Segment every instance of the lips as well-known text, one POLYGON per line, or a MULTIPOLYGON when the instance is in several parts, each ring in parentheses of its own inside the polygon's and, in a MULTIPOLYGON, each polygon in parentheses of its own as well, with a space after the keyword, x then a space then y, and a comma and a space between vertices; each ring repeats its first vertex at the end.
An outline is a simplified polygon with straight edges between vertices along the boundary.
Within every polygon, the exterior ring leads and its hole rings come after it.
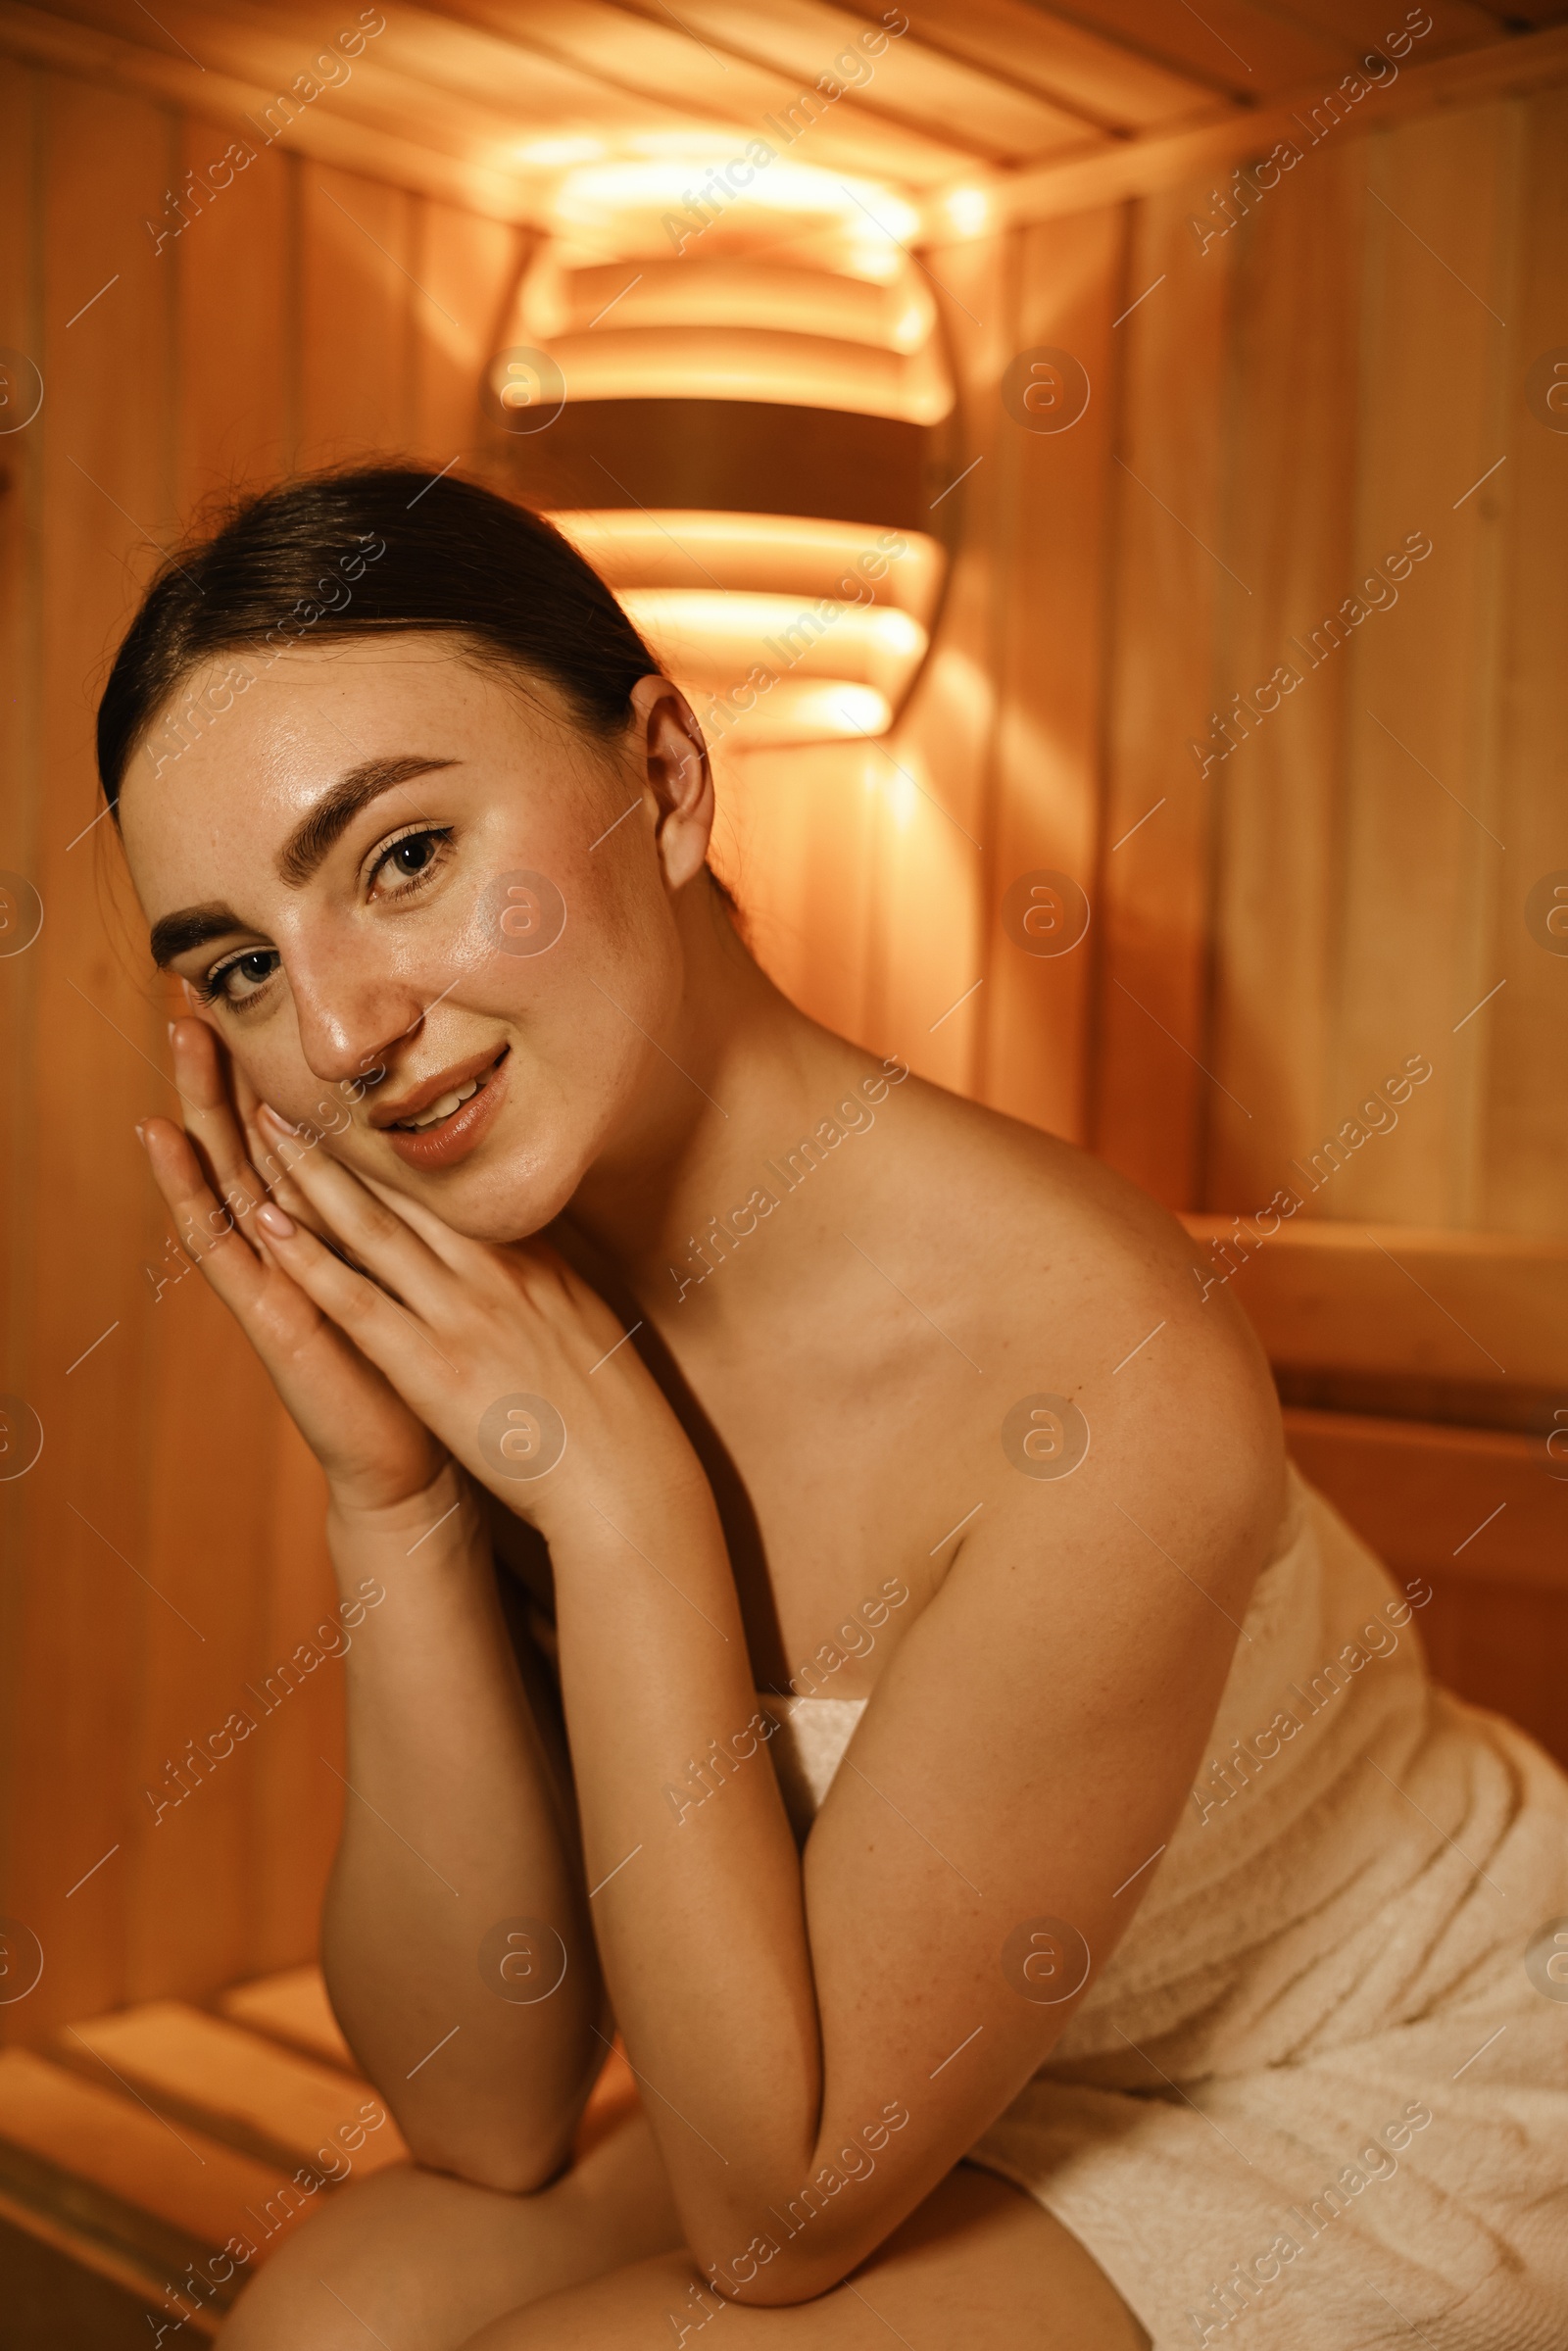
POLYGON ((506 1088, 510 1063, 508 1048, 476 1067, 446 1072, 397 1104, 400 1115, 390 1122, 382 1105, 375 1122, 396 1155, 409 1167, 423 1170, 449 1166, 471 1154, 499 1110, 506 1088))

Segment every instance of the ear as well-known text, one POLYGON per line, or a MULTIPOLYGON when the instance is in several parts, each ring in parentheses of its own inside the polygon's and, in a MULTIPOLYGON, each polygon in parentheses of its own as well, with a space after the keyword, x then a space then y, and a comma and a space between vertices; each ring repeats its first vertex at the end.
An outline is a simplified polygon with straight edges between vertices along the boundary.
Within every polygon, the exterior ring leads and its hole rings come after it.
POLYGON ((708 752, 700 724, 683 696, 665 676, 652 675, 640 679, 630 695, 633 738, 645 762, 646 780, 658 807, 655 837, 665 886, 673 895, 704 868, 716 809, 708 752))

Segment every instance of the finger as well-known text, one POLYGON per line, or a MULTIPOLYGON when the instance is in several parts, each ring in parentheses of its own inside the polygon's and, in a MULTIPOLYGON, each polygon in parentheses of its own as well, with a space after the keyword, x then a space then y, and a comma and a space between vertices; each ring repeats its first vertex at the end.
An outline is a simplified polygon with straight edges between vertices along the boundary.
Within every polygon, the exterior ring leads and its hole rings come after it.
POLYGON ((234 1100, 251 1163, 261 1173, 267 1196, 274 1200, 292 1217, 323 1238, 325 1228, 299 1186, 293 1182, 279 1157, 270 1147, 258 1124, 261 1097, 236 1061, 230 1064, 234 1100))
POLYGON ((236 1218, 243 1222, 265 1193, 263 1181, 251 1161, 229 1091, 224 1051, 207 1022, 190 1017, 170 1024, 176 1081, 186 1105, 185 1126, 219 1192, 236 1218))
POLYGON ((490 1265, 491 1257, 490 1246, 460 1233, 427 1206, 369 1174, 358 1173, 358 1179, 390 1211, 399 1217, 454 1274, 471 1279, 490 1265))
POLYGON ((142 1138, 155 1181, 173 1217, 180 1245, 227 1304, 243 1317, 255 1306, 268 1280, 265 1267, 236 1225, 232 1211, 215 1196, 187 1135, 170 1119, 152 1118, 143 1123, 142 1138))
POLYGON ((289 1218, 273 1201, 259 1208, 256 1221, 266 1235, 269 1251, 295 1284, 417 1410, 420 1396, 440 1392, 442 1370, 456 1379, 457 1369, 420 1320, 374 1279, 346 1262, 331 1246, 289 1218))
POLYGON ((453 1276, 447 1265, 403 1217, 370 1191, 353 1171, 292 1131, 270 1105, 261 1105, 258 1124, 279 1161, 324 1222, 328 1237, 341 1241, 383 1288, 391 1291, 421 1315, 433 1321, 452 1298, 453 1276))

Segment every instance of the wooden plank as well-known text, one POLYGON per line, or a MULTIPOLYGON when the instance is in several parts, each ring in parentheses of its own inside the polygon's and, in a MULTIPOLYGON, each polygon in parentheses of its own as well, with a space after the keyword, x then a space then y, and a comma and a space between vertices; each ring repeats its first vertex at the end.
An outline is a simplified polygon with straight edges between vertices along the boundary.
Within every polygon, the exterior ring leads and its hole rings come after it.
MULTIPOLYGON (((298 1965, 318 1948, 321 1907, 341 1823, 344 1691, 341 1666, 327 1659, 259 1728, 251 1797, 255 1863, 248 1917, 247 1969, 276 1970, 298 1965)), ((265 1651, 270 1668, 297 1651, 319 1624, 337 1624, 336 1593, 325 1543, 325 1478, 292 1422, 280 1412, 272 1423, 272 1552, 264 1600, 265 1651)))
POLYGON ((177 2294, 170 2301, 171 2273, 182 2275, 181 2261, 145 2261, 93 2235, 79 2218, 67 2222, 37 2210, 0 2187, 0 2273, 6 2283, 8 2351, 62 2351, 63 2346, 90 2345, 93 2351, 127 2351, 146 2344, 149 2310, 172 2326, 176 2313, 197 2340, 214 2340, 222 2316, 218 2306, 177 2294))
MULTIPOLYGON (((858 104, 863 113, 946 141, 986 161, 1016 160, 1102 143, 1102 134, 1076 113, 1068 113, 1020 84, 952 55, 935 54, 923 45, 918 18, 908 32, 883 49, 870 77, 859 82, 858 104)), ((695 0, 681 15, 699 40, 714 42, 736 57, 763 61, 800 89, 813 87, 864 29, 857 19, 818 0, 770 0, 765 12, 750 5, 750 0, 695 0)))
MULTIPOLYGON (((20 0, 0 0, 0 48, 10 57, 55 70, 121 94, 168 101, 238 132, 276 96, 267 82, 201 67, 167 50, 66 20, 20 0)), ((356 121, 343 110, 317 105, 305 110, 288 133, 289 145, 301 154, 350 171, 368 171, 504 220, 531 220, 547 226, 548 211, 536 182, 475 160, 470 154, 448 155, 418 137, 356 121)), ((407 107, 408 123, 417 134, 420 111, 416 97, 407 107)))
MULTIPOLYGON (((1179 186, 1194 179, 1226 178, 1234 165, 1268 155, 1280 139, 1302 137, 1298 116, 1310 113, 1338 83, 1343 67, 1252 109, 1228 110, 1200 127, 1118 142, 1107 154, 1003 173, 967 173, 924 198, 926 234, 932 247, 949 246, 965 238, 964 211, 949 209, 957 189, 973 189, 986 199, 988 224, 1041 220, 1179 186)), ((1414 51, 1392 87, 1371 93, 1348 120, 1365 131, 1449 106, 1468 106, 1494 96, 1534 93, 1568 78, 1568 28, 1554 27, 1423 64, 1414 51)))
MULTIPOLYGON (((923 46, 938 51, 955 53, 998 74, 1006 75, 1103 127, 1141 130, 1190 117, 1212 106, 1213 80, 1176 73, 1080 24, 1030 5, 1028 0, 946 0, 921 12, 918 28, 923 46)), ((854 13, 875 23, 883 17, 874 0, 857 0, 854 13)))
POLYGON ((1039 955, 1017 917, 1002 918, 1008 892, 1032 872, 1059 871, 1094 898, 1104 747, 1102 683, 1107 656, 1108 519, 1115 504, 1109 460, 1116 411, 1115 315, 1122 301, 1124 221, 1117 212, 1082 215, 1051 231, 1012 232, 1013 350, 1066 349, 1090 378, 1090 403, 1076 423, 1061 432, 1032 431, 1009 412, 1000 420, 989 458, 997 585, 992 655, 998 705, 981 823, 985 864, 984 990, 977 1002, 972 1090, 998 1109, 1077 1141, 1085 1134, 1094 937, 1057 955, 1039 955))
POLYGON ((1439 1428, 1431 1424, 1287 1408, 1284 1417, 1290 1451, 1306 1477, 1328 1496, 1392 1569, 1400 1575, 1422 1572, 1487 1586, 1517 1585, 1551 1594, 1568 1610, 1568 1457, 1555 1463, 1543 1444, 1519 1435, 1439 1428))
POLYGON ((42 1941, 49 1960, 37 1991, 0 2018, 5 2038, 24 2037, 123 1993, 122 1918, 126 1777, 150 1612, 167 1607, 145 1580, 144 1516, 151 1293, 140 1269, 160 1233, 132 1122, 172 1099, 158 1067, 164 1028, 134 959, 138 921, 112 834, 86 830, 100 807, 92 752, 93 683, 169 529, 172 307, 141 220, 159 205, 175 162, 171 121, 146 104, 59 80, 48 87, 41 242, 46 266, 40 619, 39 764, 22 783, 36 811, 36 878, 48 914, 35 949, 38 1012, 32 1086, 17 1112, 32 1143, 33 1218, 21 1293, 28 1333, 12 1376, 41 1416, 47 1439, 38 1467, 8 1493, 21 1516, 26 1576, 14 1601, 15 1727, 23 1754, 53 1754, 48 1801, 38 1801, 34 1764, 14 1796, 9 1904, 42 1941), (101 1862, 88 1924, 70 1902, 76 1881, 101 1862))
POLYGON ((1015 296, 1004 239, 991 236, 950 255, 939 293, 958 397, 927 506, 932 529, 948 538, 951 567, 932 653, 887 744, 868 748, 876 840, 870 913, 870 979, 864 1037, 881 1051, 899 1050, 918 1073, 964 1093, 973 1088, 982 1023, 988 911, 984 868, 986 790, 996 729, 1001 517, 1005 492, 996 465, 1003 435, 1015 432, 996 393, 1015 347, 1015 296))
MULTIPOLYGON (((165 2229, 145 2239, 147 2251, 172 2251, 166 2231, 172 2229, 198 2246, 220 2246, 239 2234, 265 2254, 314 2204, 285 2197, 283 2174, 190 2128, 175 2129, 127 2096, 50 2064, 27 2050, 0 2052, 0 2142, 99 2192, 119 2210, 120 2220, 100 2205, 101 2227, 134 2229, 134 2215, 148 2215, 165 2229)), ((14 2166, 7 2176, 11 2194, 22 2195, 14 2166)))
POLYGON ((1564 255, 1568 253, 1568 93, 1553 91, 1527 102, 1516 288, 1508 306, 1512 350, 1503 428, 1510 462, 1487 492, 1508 483, 1502 514, 1496 671, 1498 799, 1495 829, 1508 845, 1508 862, 1491 918, 1494 972, 1508 983, 1489 1011, 1491 1051, 1485 1099, 1478 1106, 1477 1220, 1494 1229, 1547 1235, 1563 1231, 1563 1106, 1568 1091, 1568 955, 1546 951, 1542 930, 1523 920, 1530 891, 1541 877, 1568 872, 1568 802, 1562 790, 1562 744, 1568 737, 1568 665, 1562 659, 1568 605, 1561 552, 1568 538, 1568 436, 1556 427, 1568 418, 1544 407, 1544 376, 1567 341, 1564 255))
POLYGON ((1252 1219, 1188 1215, 1182 1220, 1200 1246, 1200 1264, 1229 1286, 1250 1316, 1273 1363, 1568 1393, 1568 1243, 1396 1226, 1342 1226, 1296 1216, 1270 1235, 1252 1219))
POLYGON ((1097 27, 1109 38, 1248 100, 1307 75, 1343 68, 1344 46, 1295 14, 1250 4, 1250 0, 1221 0, 1200 10, 1172 10, 1160 0, 1097 0, 1092 14, 1097 27))
POLYGON ((1190 736, 1206 734, 1215 634, 1246 590, 1225 560, 1223 496, 1224 400, 1232 253, 1200 253, 1187 223, 1197 193, 1188 187, 1136 207, 1117 335, 1121 413, 1114 458, 1114 632, 1107 686, 1106 794, 1097 897, 1095 1062, 1090 1131, 1098 1153, 1169 1205, 1192 1205, 1200 1198, 1202 1140, 1216 1080, 1206 1066, 1211 788, 1185 748, 1190 736))
MULTIPOLYGON (((203 202, 203 209, 164 251, 163 267, 176 274, 178 293, 178 503, 183 520, 201 504, 264 484, 288 467, 296 433, 293 339, 289 322, 295 262, 291 195, 294 161, 279 146, 264 147, 252 130, 243 142, 254 158, 203 202)), ((230 132, 205 119, 187 117, 182 127, 183 166, 212 185, 211 164, 227 156, 230 132)))
POLYGON ((1366 149, 1368 268, 1355 569, 1373 579, 1367 598, 1395 593, 1371 569, 1415 532, 1435 550, 1401 585, 1397 608, 1376 613, 1333 659, 1349 666, 1345 882, 1340 916, 1340 1013, 1332 1090, 1351 1116, 1357 1097, 1406 1054, 1425 1054, 1436 1074, 1421 1090, 1418 1151, 1359 1152, 1334 1183, 1334 1215, 1469 1227, 1478 1219, 1480 1134, 1498 972, 1491 927, 1508 867, 1498 818, 1494 678, 1507 470, 1478 491, 1476 485, 1506 454, 1504 415, 1516 199, 1518 109, 1496 104, 1409 125, 1366 149))
POLYGON ((353 2074, 356 2062, 333 2014, 319 1967, 309 1964, 231 1988, 221 1994, 218 2003, 222 2013, 236 2022, 286 2042, 311 2055, 353 2074))
POLYGON ((176 2001, 166 1999, 74 2026, 65 2055, 83 2049, 158 2105, 263 2159, 328 2169, 347 2152, 357 2173, 366 2175, 408 2157, 401 2134, 369 2085, 244 2028, 176 2001), (371 2125, 369 2108, 385 2118, 371 2125))
POLYGON ((478 391, 486 367, 502 342, 505 318, 528 242, 509 227, 428 199, 417 207, 415 224, 413 321, 415 342, 411 435, 415 447, 438 468, 456 456, 471 465, 484 434, 478 391))
MULTIPOLYGON (((43 432, 41 413, 25 424, 22 403, 37 386, 8 367, 4 383, 15 428, 0 438, 0 669, 10 690, 0 694, 0 766, 9 787, 0 797, 0 867, 35 890, 41 878, 41 672, 43 519, 43 432)), ((0 976, 0 1052, 12 1090, 13 1113, 0 1140, 0 1355, 7 1392, 27 1387, 31 1360, 31 1269, 36 1262, 35 1197, 36 1119, 26 1114, 34 1099, 41 965, 35 944, 20 948, 21 928, 9 932, 0 976)), ((0 344, 42 365, 41 225, 35 201, 43 124, 42 76, 23 70, 0 77, 0 215, 9 226, 0 243, 0 344)), ((35 1530, 28 1476, 0 1483, 0 1788, 21 1791, 30 1754, 19 1685, 28 1673, 24 1639, 34 1574, 25 1548, 35 1530)), ((11 1802, 0 1802, 0 1879, 8 1887, 7 1909, 16 1909, 26 1876, 11 1802)), ((31 921, 36 909, 7 891, 7 922, 31 921)))
MULTIPOLYGON (((1361 367, 1364 149, 1354 146, 1310 156, 1257 200, 1242 224, 1226 232, 1219 206, 1201 201, 1194 215, 1217 234, 1205 245, 1190 234, 1188 269, 1206 270, 1229 249, 1236 261, 1225 496, 1228 560, 1251 593, 1229 598, 1215 653, 1211 687, 1191 743, 1169 728, 1172 768, 1190 778, 1208 757, 1215 830, 1212 1005, 1207 1047, 1198 1047, 1218 1083, 1208 1089, 1201 1201, 1212 1206, 1267 1202, 1282 1184, 1302 1185, 1289 1163, 1351 1114, 1330 1081, 1340 976, 1336 962, 1343 892, 1347 665, 1330 661, 1313 671, 1298 642, 1350 592, 1361 367)), ((1414 1123, 1395 1147, 1402 1162, 1414 1123)))
POLYGON ((301 463, 312 465, 357 460, 408 448, 414 422, 412 234, 413 203, 404 191, 310 163, 303 171, 301 354, 302 373, 301 463))
POLYGON ((1568 1765, 1568 1460, 1555 1463, 1537 1440, 1290 1409, 1285 1415, 1289 1446, 1298 1465, 1402 1582, 1424 1577, 1434 1594, 1414 1618, 1436 1678, 1470 1700, 1511 1718, 1568 1765))

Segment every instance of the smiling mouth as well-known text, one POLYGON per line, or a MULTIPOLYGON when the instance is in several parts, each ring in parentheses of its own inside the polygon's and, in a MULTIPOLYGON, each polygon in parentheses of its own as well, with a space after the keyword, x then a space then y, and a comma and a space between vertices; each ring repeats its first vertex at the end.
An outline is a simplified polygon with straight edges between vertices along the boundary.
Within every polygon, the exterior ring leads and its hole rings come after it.
POLYGON ((460 1110, 495 1077, 506 1057, 505 1048, 489 1068, 440 1097, 409 1119, 392 1122, 385 1132, 429 1137, 456 1117, 460 1110))

